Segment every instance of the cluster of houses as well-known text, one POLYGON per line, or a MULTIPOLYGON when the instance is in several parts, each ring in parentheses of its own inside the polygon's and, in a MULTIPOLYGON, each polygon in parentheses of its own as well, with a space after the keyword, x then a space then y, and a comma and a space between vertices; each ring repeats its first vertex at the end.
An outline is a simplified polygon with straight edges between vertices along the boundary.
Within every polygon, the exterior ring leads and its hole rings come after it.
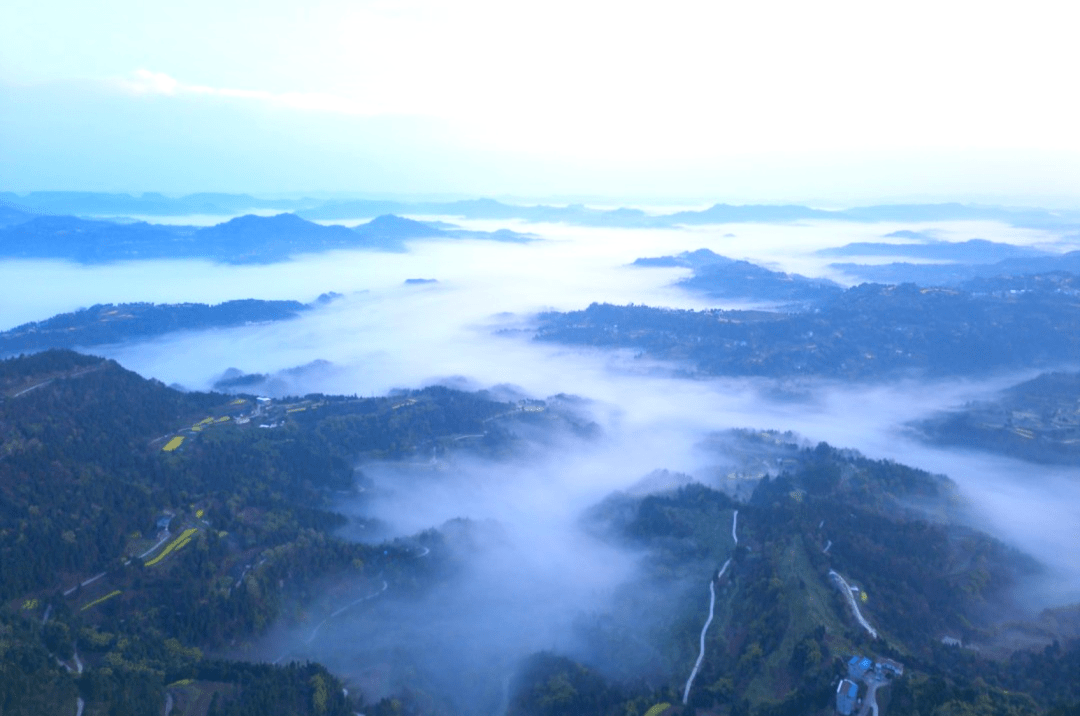
POLYGON ((868 682, 872 681, 880 683, 888 679, 902 677, 904 670, 903 665, 891 659, 884 658, 874 661, 867 657, 856 655, 850 658, 847 663, 847 676, 839 682, 836 693, 836 710, 843 716, 850 716, 860 702, 858 681, 868 682))

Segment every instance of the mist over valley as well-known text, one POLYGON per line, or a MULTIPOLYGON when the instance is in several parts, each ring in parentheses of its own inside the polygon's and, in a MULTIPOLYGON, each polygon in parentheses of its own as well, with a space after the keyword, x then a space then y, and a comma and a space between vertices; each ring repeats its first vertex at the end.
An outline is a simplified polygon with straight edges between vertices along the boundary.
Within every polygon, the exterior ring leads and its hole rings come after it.
MULTIPOLYGON (((100 473, 145 495, 92 560, 75 550, 60 566, 11 583, 7 599, 65 616, 70 640, 50 637, 49 651, 66 663, 119 664, 118 685, 137 656, 118 635, 130 629, 145 641, 181 633, 206 659, 150 657, 140 699, 172 699, 201 716, 215 687, 222 708, 240 708, 259 678, 291 683, 305 704, 336 678, 342 713, 488 714, 643 713, 662 703, 673 713, 827 713, 836 707, 836 681, 856 652, 906 663, 909 675, 889 681, 889 713, 960 700, 976 676, 992 703, 1009 704, 1008 691, 1028 693, 1033 713, 1080 697, 1066 678, 1037 693, 1029 685, 1055 648, 1076 660, 1080 566, 1070 548, 1080 519, 1080 472, 1072 455, 1077 410, 1071 378, 1036 377, 1048 371, 1076 371, 1076 296, 1069 273, 996 274, 985 286, 856 285, 830 265, 832 249, 926 234, 961 248, 975 235, 1020 254, 1059 255, 1073 247, 1068 230, 961 219, 928 220, 919 207, 889 213, 888 221, 821 220, 816 212, 769 221, 625 228, 505 219, 472 219, 419 207, 392 250, 321 245, 251 263, 204 258, 10 259, 0 262, 4 351, 5 375, 7 490, 32 467, 43 414, 84 441, 56 453, 57 481, 100 473), (160 612, 149 607, 178 578, 201 611, 160 612), (159 544, 122 537, 162 513, 174 515, 159 544), (328 669, 273 677, 293 662, 328 669), (1014 446, 971 430, 1010 431, 1014 446), (116 363, 50 351, 66 347, 116 363), (123 433, 126 447, 96 450, 123 433), (1011 671, 995 665, 1019 648, 1011 671)), ((41 498, 12 498, 6 536, 41 498)), ((103 686, 90 703, 109 703, 103 686)))
POLYGON ((844 2, 675 3, 291 0, 85 3, 37 0, 5 4, 0 59, 0 716, 1079 716, 1080 678, 1080 103, 1075 102, 1075 21, 1065 3, 1043 0, 1005 7, 963 0, 890 6, 844 2))

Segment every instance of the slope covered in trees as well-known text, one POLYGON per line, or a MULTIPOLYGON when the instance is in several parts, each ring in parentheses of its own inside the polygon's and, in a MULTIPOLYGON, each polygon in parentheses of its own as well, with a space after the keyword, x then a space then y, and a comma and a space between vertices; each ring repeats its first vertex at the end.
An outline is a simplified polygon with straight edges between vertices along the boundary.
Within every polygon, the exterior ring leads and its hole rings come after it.
MULTIPOLYGON (((327 509, 329 491, 351 489, 357 456, 424 461, 461 446, 488 456, 506 456, 515 442, 506 420, 526 431, 538 421, 558 421, 552 402, 514 404, 440 387, 370 399, 317 395, 270 401, 210 393, 180 393, 102 360, 60 350, 0 362, 0 634, 0 701, 5 713, 75 713, 75 699, 83 699, 88 714, 156 714, 168 698, 196 715, 424 713, 409 693, 371 705, 316 664, 292 664, 288 644, 275 665, 223 659, 243 656, 251 638, 279 619, 314 630, 318 619, 286 604, 331 604, 336 584, 360 585, 359 594, 418 594, 436 587, 454 558, 437 531, 424 532, 425 560, 405 543, 356 544, 334 536, 343 519, 327 509)), ((1037 633, 1059 641, 1000 658, 996 650, 972 651, 943 645, 943 636, 974 645, 994 643, 1016 585, 1041 568, 980 532, 949 522, 957 497, 948 479, 823 444, 810 448, 775 433, 735 432, 712 441, 775 466, 746 503, 699 483, 653 494, 615 494, 589 511, 588 529, 642 556, 640 574, 617 595, 610 614, 581 615, 573 656, 547 651, 526 661, 506 693, 510 714, 642 714, 657 703, 680 703, 685 679, 694 663, 712 581, 716 619, 704 636, 704 656, 684 713, 746 714, 827 713, 846 658, 856 652, 904 662, 907 674, 882 691, 892 713, 1038 714, 1080 702, 1074 671, 1080 651, 1065 614, 1043 621, 1037 633), (875 639, 858 623, 831 573, 857 587, 863 616, 877 629, 875 639)))
POLYGON ((1080 373, 1045 373, 1036 378, 1011 387, 993 399, 972 403, 922 420, 913 426, 924 439, 937 444, 970 447, 1000 453, 1038 462, 1074 465, 1080 457, 1080 373))
POLYGON ((705 374, 781 377, 814 376, 867 380, 915 374, 935 376, 976 375, 1003 370, 1057 365, 1080 356, 1080 304, 1073 293, 1054 289, 996 293, 921 288, 909 283, 897 286, 866 284, 851 288, 818 309, 794 313, 710 310, 701 311, 595 304, 582 311, 541 314, 536 339, 578 345, 633 348, 656 358, 680 361, 705 374))
POLYGON ((841 292, 840 286, 826 279, 814 279, 796 274, 772 271, 747 261, 731 259, 717 254, 707 249, 699 249, 692 252, 684 252, 678 255, 638 259, 631 265, 641 267, 672 267, 679 266, 693 269, 693 275, 678 282, 681 286, 718 298, 740 298, 749 300, 818 303, 834 298, 841 292))
POLYGON ((0 333, 0 355, 10 355, 53 348, 76 348, 144 339, 177 331, 227 327, 295 318, 311 306, 295 301, 271 301, 247 299, 230 301, 214 305, 192 303, 176 304, 131 303, 123 304, 100 304, 76 311, 57 315, 45 320, 24 324, 0 333))
MULTIPOLYGON (((1080 689, 1070 670, 1080 656, 1080 640, 1066 639, 1038 649, 1018 651, 1004 659, 942 643, 942 636, 953 635, 970 644, 991 638, 1018 582, 1040 567, 982 533, 940 520, 954 505, 955 493, 949 480, 887 461, 875 461, 822 444, 810 449, 777 441, 775 455, 784 457, 785 471, 759 483, 749 504, 739 504, 723 493, 698 484, 644 497, 614 495, 592 512, 593 527, 646 551, 649 570, 637 590, 646 594, 684 593, 676 601, 653 600, 649 610, 667 610, 653 636, 664 640, 661 670, 650 679, 630 678, 611 672, 611 650, 628 660, 640 643, 624 629, 593 628, 587 637, 607 644, 606 660, 586 651, 579 661, 553 653, 539 654, 525 667, 511 713, 524 715, 644 713, 652 704, 675 703, 673 714, 833 714, 835 688, 852 653, 889 657, 906 665, 906 673, 878 694, 888 713, 1036 714, 1063 713, 1080 702, 1080 689), (705 637, 705 656, 686 707, 679 706, 681 689, 697 653, 697 641, 707 606, 710 577, 716 589, 716 617, 705 637), (858 587, 862 612, 879 634, 874 639, 858 624, 829 574, 834 570, 858 587), (731 540, 732 514, 738 509, 738 545, 731 540), (719 578, 716 571, 729 556, 732 562, 719 578)), ((755 438, 747 432, 734 440, 755 438)))
MULTIPOLYGON (((86 713, 145 714, 160 709, 165 697, 200 689, 210 713, 346 714, 361 703, 342 699, 341 684, 321 667, 259 666, 209 661, 201 654, 258 634, 276 619, 285 600, 311 600, 322 579, 335 575, 416 585, 433 578, 436 560, 415 561, 402 546, 353 544, 332 536, 342 518, 326 510, 328 490, 352 489, 354 460, 362 454, 401 458, 448 435, 485 433, 483 420, 512 411, 514 406, 439 387, 377 399, 317 396, 283 402, 207 393, 182 393, 142 378, 109 361, 64 351, 49 351, 0 363, 0 588, 0 660, 3 713, 74 713, 76 693, 87 702, 86 713), (211 709, 209 691, 219 694, 211 709)), ((476 442, 476 449, 497 449, 506 436, 489 424, 490 440, 476 442)))

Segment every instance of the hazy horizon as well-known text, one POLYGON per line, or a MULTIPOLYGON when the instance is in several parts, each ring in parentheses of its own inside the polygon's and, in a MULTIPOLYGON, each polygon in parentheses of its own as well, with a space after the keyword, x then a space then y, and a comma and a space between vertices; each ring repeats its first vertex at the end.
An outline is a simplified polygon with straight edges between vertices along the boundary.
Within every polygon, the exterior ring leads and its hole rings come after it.
MULTIPOLYGON (((0 331, 97 304, 291 300, 314 304, 290 320, 237 323, 75 348, 182 391, 211 391, 242 373, 262 396, 340 395, 370 397, 443 385, 508 400, 552 400, 543 417, 456 394, 446 404, 343 401, 329 407, 217 397, 230 411, 185 429, 171 407, 147 437, 126 408, 109 414, 136 437, 110 451, 177 468, 130 503, 147 518, 173 509, 189 531, 153 558, 155 563, 226 513, 237 524, 198 533, 201 567, 185 583, 231 620, 250 604, 254 622, 177 650, 161 628, 162 651, 266 662, 317 660, 366 700, 349 704, 372 714, 382 696, 414 701, 394 713, 507 715, 523 659, 547 649, 648 692, 619 713, 643 713, 645 698, 667 702, 690 668, 720 589, 728 636, 709 636, 713 665, 697 692, 710 714, 745 713, 786 697, 832 701, 840 649, 910 657, 909 679, 885 716, 949 680, 989 689, 971 666, 1004 644, 1027 646, 1079 631, 1080 464, 1042 464, 981 449, 931 445, 912 425, 989 399, 1045 370, 1080 371, 1074 342, 1038 352, 1076 307, 1077 276, 954 291, 866 288, 829 300, 861 282, 859 269, 818 251, 858 243, 923 242, 922 263, 946 263, 941 244, 976 262, 1004 252, 1042 268, 1080 246, 1080 105, 1073 88, 1078 60, 1072 7, 1054 0, 1005 7, 967 0, 913 0, 898 6, 841 0, 748 3, 438 0, 191 0, 187 2, 8 0, 0 52, 0 191, 11 243, 0 265, 0 331), (792 204, 832 210, 876 205, 949 203, 1047 210, 1014 217, 1000 211, 952 212, 980 220, 931 220, 890 210, 802 220, 668 226, 627 213, 572 225, 537 210, 504 220, 399 213, 475 232, 444 233, 389 219, 386 237, 256 218, 213 232, 89 224, 76 219, 32 219, 6 205, 34 191, 249 195, 258 199, 494 200, 666 213, 721 205, 792 204), (732 503, 705 489, 692 517, 637 542, 600 534, 587 523, 606 499, 664 493, 692 482, 739 497, 789 468, 821 495, 783 487, 771 511, 739 502, 750 538, 737 548, 732 503), (867 640, 826 575, 830 565, 911 580, 904 549, 949 574, 862 598, 869 617, 945 617, 867 640), (741 485, 729 469, 744 455, 722 436, 735 429, 790 431, 805 448, 821 442, 931 473, 925 480, 894 464, 868 468, 839 451, 824 477, 767 451, 741 485), (278 440, 302 446, 279 477, 322 502, 219 490, 223 467, 263 483, 243 460, 278 440), (715 265, 716 296, 680 284, 695 268, 633 266, 633 261, 701 250, 825 282, 715 265), (316 531, 328 546, 372 551, 314 573, 299 599, 285 552, 316 531), (579 312, 595 302, 636 306, 646 318, 537 335, 544 312, 579 312), (379 460, 332 456, 333 490, 297 466, 340 436, 377 436, 379 460), (941 669, 948 628, 976 646, 956 671, 941 669), (787 494, 813 518, 777 541, 781 521, 787 494), (1041 339, 1001 340, 1003 358, 967 354, 1008 330, 1041 339), (761 300, 808 284, 816 298, 761 300), (889 540, 830 545, 880 528, 889 540), (755 309, 753 313, 676 315, 680 310, 755 309), (188 459, 206 486, 188 492, 188 459), (584 633, 606 619, 609 642, 584 633), (1074 610, 1048 627, 1051 606, 1074 610), (301 536, 277 539, 278 522, 301 536), (836 355, 832 373, 812 365, 836 355)), ((135 585, 80 606, 43 590, 51 571, 11 606, 43 632, 115 617, 116 643, 128 643, 123 609, 143 583, 166 584, 171 566, 138 571, 135 585)), ((260 686, 241 670, 185 703, 188 671, 139 682, 165 712, 208 713, 211 689, 230 710, 260 686)), ((71 629, 92 654, 79 680, 42 657, 82 710, 106 664, 121 667, 101 634, 71 629)), ((75 507, 29 504, 3 534, 75 550, 74 531, 46 533, 75 507)), ((8 382, 11 415, 51 391, 93 404, 74 370, 8 382)), ((117 211, 99 218, 204 226, 281 209, 208 205, 170 215, 117 211)), ((2 448, 45 474, 55 416, 28 412, 28 428, 2 448)), ((1026 427, 1013 432, 1053 458, 1073 454, 1080 412, 1055 404, 1052 417, 1031 424, 1061 440, 1047 447, 1026 427)), ((129 335, 119 317, 95 315, 95 326, 52 335, 129 335)), ((326 711, 326 680, 303 681, 314 714, 326 711)), ((109 504, 87 488, 87 513, 109 530, 109 504)), ((907 259, 875 246, 864 266, 907 259)), ((73 495, 110 468, 72 475, 73 495)), ((17 485, 3 492, 47 502, 51 496, 17 485)), ((62 578, 92 576, 67 556, 62 578)), ((172 624, 168 598, 146 614, 172 624)), ((161 401, 204 400, 153 387, 161 401)), ((371 216, 316 221, 353 227, 371 216)), ((1013 427, 1011 413, 985 430, 1013 427)))
POLYGON ((680 2, 664 8, 597 2, 513 6, 478 0, 447 6, 429 1, 349 3, 329 0, 299 9, 282 0, 250 9, 242 3, 187 3, 182 9, 121 0, 91 7, 65 1, 19 2, 7 9, 8 35, 0 50, 0 188, 11 190, 339 192, 516 196, 699 197, 735 202, 820 201, 848 204, 908 198, 1078 206, 1080 179, 1079 106, 1067 91, 1075 58, 1062 6, 1048 0, 1006 14, 973 2, 907 4, 902 13, 838 0, 812 6, 783 0, 739 7, 680 2))

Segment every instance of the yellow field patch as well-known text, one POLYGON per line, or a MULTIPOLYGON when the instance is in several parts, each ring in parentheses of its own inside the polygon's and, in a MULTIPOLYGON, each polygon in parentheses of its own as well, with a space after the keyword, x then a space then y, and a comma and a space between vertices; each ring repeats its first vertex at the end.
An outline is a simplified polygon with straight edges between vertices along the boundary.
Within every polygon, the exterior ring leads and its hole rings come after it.
POLYGON ((658 716, 664 711, 671 707, 671 703, 661 703, 653 706, 646 712, 644 716, 658 716))
POLYGON ((115 590, 108 594, 83 606, 79 611, 84 611, 102 603, 107 600, 112 598, 122 593, 121 590, 115 590))
POLYGON ((178 538, 165 547, 165 549, 156 557, 144 563, 145 566, 152 566, 158 563, 173 551, 180 549, 190 542, 194 534, 198 531, 197 528, 189 528, 182 533, 178 538))
POLYGON ((182 436, 175 436, 161 449, 167 452, 171 452, 177 449, 183 442, 185 438, 182 436))

